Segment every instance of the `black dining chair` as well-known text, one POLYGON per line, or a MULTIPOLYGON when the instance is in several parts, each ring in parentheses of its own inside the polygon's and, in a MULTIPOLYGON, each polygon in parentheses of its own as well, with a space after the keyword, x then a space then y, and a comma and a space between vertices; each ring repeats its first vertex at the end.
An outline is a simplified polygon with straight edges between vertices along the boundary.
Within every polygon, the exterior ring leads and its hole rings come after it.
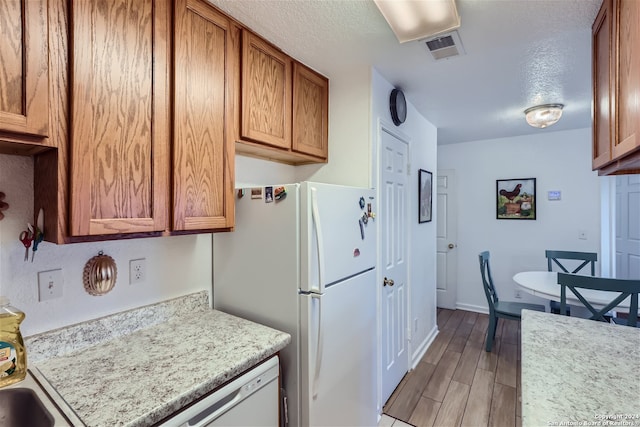
POLYGON ((514 320, 521 320, 521 310, 526 309, 545 312, 545 306, 536 304, 525 303, 505 301, 500 301, 493 282, 489 261, 490 257, 489 251, 484 251, 479 254, 479 262, 483 285, 489 308, 489 325, 487 330, 487 334, 485 350, 490 353, 494 340, 498 322, 498 318, 514 320))
MULTIPOLYGON (((595 263, 597 260, 597 253, 589 252, 564 251, 556 250, 545 250, 545 256, 547 259, 548 271, 554 271, 554 266, 557 266, 562 272, 575 274, 580 272, 588 266, 590 267, 590 275, 595 277, 595 263), (570 264, 572 262, 575 264, 582 262, 572 269, 575 266, 570 264), (568 271, 571 267, 572 271, 568 271)), ((551 299, 550 304, 550 311, 556 314, 560 314, 560 303, 551 299)), ((570 315, 570 306, 567 305, 564 314, 570 315)))
POLYGON ((586 276, 558 272, 558 282, 561 287, 561 294, 560 309, 562 313, 566 305, 566 297, 568 288, 575 296, 593 315, 589 319, 603 321, 608 321, 604 314, 616 307, 624 300, 629 297, 630 301, 629 313, 625 323, 620 319, 615 323, 621 323, 630 326, 638 326, 638 295, 640 292, 640 280, 618 279, 586 276), (584 289, 588 289, 612 292, 611 301, 600 310, 596 309, 580 292, 584 289))

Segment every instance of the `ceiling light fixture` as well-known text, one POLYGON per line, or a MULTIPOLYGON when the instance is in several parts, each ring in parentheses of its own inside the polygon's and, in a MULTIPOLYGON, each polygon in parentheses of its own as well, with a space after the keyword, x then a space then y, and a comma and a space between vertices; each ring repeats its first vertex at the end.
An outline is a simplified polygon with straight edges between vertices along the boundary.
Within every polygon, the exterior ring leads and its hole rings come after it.
POLYGON ((377 6, 395 34, 400 43, 421 39, 456 29, 460 26, 460 20, 454 0, 374 0, 377 6))
POLYGON ((527 123, 532 127, 541 128, 545 128, 554 124, 561 118, 564 105, 562 104, 544 104, 528 108, 524 111, 527 123))

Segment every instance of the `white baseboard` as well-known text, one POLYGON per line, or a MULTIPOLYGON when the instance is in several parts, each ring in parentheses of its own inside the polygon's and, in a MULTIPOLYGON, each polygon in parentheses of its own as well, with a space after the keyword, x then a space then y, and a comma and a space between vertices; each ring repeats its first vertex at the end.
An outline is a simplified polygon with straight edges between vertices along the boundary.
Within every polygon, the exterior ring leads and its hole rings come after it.
POLYGON ((439 332, 436 324, 429 333, 423 342, 418 346, 413 354, 411 365, 411 370, 415 369, 420 361, 423 357, 426 352, 435 339, 439 332))
POLYGON ((489 312, 488 307, 484 306, 480 306, 468 304, 463 304, 457 303, 456 305, 456 309, 481 313, 484 314, 489 314, 489 312))

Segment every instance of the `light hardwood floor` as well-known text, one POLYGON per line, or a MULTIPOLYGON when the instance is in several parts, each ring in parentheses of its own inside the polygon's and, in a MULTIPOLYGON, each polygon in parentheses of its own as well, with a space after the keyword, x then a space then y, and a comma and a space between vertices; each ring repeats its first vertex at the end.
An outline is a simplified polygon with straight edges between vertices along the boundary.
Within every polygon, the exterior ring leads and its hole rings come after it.
MULTIPOLYGON (((488 319, 487 315, 459 310, 438 309, 437 319, 440 332, 417 367, 405 376, 383 408, 383 412, 390 417, 418 427, 431 426, 494 426, 498 427, 521 426, 520 353, 520 322, 500 319, 492 352, 487 353, 484 349, 488 319)), ((392 425, 402 425, 398 422, 392 425)))

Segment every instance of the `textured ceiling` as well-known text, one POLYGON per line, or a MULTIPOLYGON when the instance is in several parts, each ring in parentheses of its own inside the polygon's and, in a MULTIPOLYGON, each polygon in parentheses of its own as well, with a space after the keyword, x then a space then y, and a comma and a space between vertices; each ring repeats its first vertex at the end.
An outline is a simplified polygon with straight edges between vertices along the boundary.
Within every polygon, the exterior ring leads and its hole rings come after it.
POLYGON ((443 144, 589 127, 591 122, 591 26, 602 0, 456 0, 462 24, 458 31, 466 54, 435 62, 421 42, 399 43, 372 0, 208 0, 292 56, 331 78, 350 67, 366 64, 375 67, 384 78, 405 92, 406 97, 420 113, 438 128, 438 143, 443 144), (558 123, 547 129, 533 129, 525 123, 523 110, 540 103, 561 103, 565 105, 563 117, 558 123))

